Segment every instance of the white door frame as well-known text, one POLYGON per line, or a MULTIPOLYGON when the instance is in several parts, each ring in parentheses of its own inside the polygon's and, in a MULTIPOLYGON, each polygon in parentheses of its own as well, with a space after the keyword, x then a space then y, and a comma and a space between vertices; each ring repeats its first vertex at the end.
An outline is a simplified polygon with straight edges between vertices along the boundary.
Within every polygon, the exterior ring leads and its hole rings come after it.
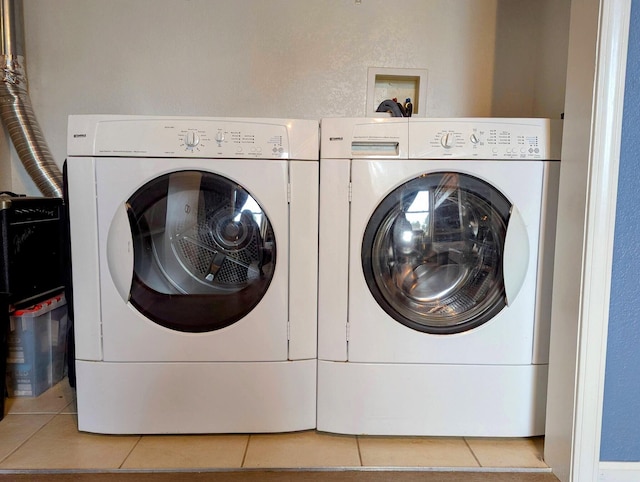
POLYGON ((600 445, 610 290, 623 101, 631 0, 572 0, 561 174, 553 306, 548 404, 545 446, 545 459, 561 481, 596 482, 599 476, 600 445))

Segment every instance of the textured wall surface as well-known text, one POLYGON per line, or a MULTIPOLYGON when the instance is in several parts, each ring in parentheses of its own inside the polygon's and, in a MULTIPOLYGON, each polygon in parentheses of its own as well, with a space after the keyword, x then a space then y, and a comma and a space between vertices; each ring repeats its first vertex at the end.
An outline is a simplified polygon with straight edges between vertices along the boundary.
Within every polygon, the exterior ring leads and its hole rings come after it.
MULTIPOLYGON (((318 118, 333 116, 365 116, 368 67, 428 70, 426 116, 486 116, 559 117, 564 101, 569 0, 352 0, 55 0, 24 0, 26 64, 32 102, 53 156, 61 166, 66 152, 67 115, 87 113, 318 118)), ((17 191, 38 194, 13 152, 0 141, 0 175, 7 170, 13 178, 0 177, 0 188, 9 184, 17 191)))
POLYGON ((610 308, 601 447, 601 461, 640 461, 640 241, 640 204, 638 196, 640 184, 640 171, 638 167, 640 158, 640 0, 633 0, 626 77, 621 154, 620 160, 610 308))

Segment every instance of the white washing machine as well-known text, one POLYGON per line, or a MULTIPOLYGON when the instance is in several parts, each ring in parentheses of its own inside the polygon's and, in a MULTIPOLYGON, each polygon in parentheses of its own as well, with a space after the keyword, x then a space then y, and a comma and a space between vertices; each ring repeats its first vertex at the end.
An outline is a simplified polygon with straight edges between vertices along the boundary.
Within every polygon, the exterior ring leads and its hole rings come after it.
POLYGON ((417 119, 376 118, 372 119, 324 119, 321 124, 321 156, 318 347, 318 430, 352 434, 463 436, 533 436, 544 432, 555 212, 559 165, 559 138, 548 119, 417 119))
POLYGON ((73 116, 69 117, 67 163, 72 251, 77 383, 78 422, 79 430, 102 433, 206 433, 294 431, 316 427, 316 408, 318 171, 319 141, 318 122, 301 120, 120 116, 73 116))

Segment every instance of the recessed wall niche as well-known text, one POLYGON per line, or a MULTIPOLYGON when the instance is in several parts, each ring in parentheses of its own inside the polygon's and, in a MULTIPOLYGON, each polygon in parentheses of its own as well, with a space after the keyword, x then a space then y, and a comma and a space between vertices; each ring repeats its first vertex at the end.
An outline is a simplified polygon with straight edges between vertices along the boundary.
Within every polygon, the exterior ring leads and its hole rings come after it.
POLYGON ((367 95, 367 116, 389 116, 388 113, 375 112, 382 101, 389 99, 397 98, 398 102, 404 105, 406 99, 410 98, 413 105, 413 111, 412 116, 421 117, 426 117, 426 103, 427 69, 413 69, 381 68, 369 67, 368 72, 367 95))

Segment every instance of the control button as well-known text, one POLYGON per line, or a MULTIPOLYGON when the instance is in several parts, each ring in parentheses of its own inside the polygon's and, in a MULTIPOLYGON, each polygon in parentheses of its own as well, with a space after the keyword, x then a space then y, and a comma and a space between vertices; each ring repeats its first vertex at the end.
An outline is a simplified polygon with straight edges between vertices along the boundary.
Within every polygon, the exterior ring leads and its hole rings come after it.
POLYGON ((220 131, 219 130, 216 134, 215 139, 218 144, 225 140, 224 132, 220 131))
POLYGON ((196 132, 190 131, 185 134, 184 141, 185 145, 189 148, 193 148, 197 146, 200 142, 200 138, 196 132))
POLYGON ((481 141, 480 140, 476 135, 477 134, 471 134, 470 137, 470 142, 473 144, 477 144, 481 141))

